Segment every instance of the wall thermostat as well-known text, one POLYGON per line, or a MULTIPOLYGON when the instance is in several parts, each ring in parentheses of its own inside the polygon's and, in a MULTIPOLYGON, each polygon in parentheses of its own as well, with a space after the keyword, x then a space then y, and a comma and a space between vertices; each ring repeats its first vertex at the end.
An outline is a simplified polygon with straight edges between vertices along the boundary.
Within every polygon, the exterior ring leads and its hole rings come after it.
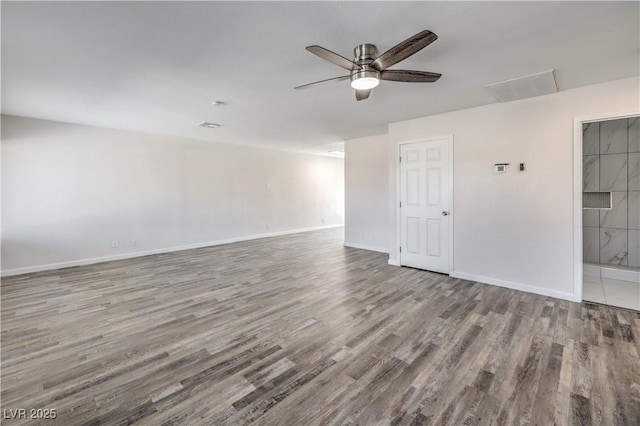
POLYGON ((498 163, 494 164, 494 173, 497 174, 506 173, 507 171, 507 169, 508 163, 498 163))

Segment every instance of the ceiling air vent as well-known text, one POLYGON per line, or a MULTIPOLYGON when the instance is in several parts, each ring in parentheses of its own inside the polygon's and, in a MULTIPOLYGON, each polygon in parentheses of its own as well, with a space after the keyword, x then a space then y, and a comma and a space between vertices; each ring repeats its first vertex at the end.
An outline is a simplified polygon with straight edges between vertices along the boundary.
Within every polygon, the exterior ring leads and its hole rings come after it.
POLYGON ((544 95, 558 92, 553 70, 546 71, 504 81, 490 84, 484 86, 491 94, 494 98, 500 102, 507 102, 532 97, 544 95))

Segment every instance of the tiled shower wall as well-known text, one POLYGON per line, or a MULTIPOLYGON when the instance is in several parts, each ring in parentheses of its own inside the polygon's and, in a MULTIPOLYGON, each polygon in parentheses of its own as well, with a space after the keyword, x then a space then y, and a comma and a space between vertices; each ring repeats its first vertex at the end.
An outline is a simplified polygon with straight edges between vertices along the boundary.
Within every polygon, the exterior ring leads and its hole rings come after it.
POLYGON ((612 206, 611 210, 583 209, 583 223, 584 261, 592 263, 640 267, 640 119, 635 117, 585 124, 583 126, 583 192, 612 191, 612 206))

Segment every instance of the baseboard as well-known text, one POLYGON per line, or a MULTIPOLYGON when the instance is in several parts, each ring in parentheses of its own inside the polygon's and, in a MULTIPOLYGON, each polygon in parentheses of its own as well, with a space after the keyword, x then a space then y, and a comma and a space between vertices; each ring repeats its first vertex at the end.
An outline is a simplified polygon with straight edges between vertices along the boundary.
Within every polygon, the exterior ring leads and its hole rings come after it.
POLYGON ((497 286, 521 291, 546 296, 577 302, 581 302, 577 296, 572 293, 561 292, 553 290, 537 287, 519 283, 511 282, 483 276, 479 276, 462 272, 454 271, 449 275, 453 277, 497 286))
POLYGON ((74 260, 20 268, 10 269, 1 271, 0 276, 4 277, 53 270, 70 267, 87 265, 111 261, 135 258, 151 255, 213 246, 258 239, 307 232, 336 228, 344 226, 343 224, 335 224, 333 225, 327 225, 267 233, 205 242, 150 250, 126 253, 122 254, 74 260))
POLYGON ((372 251, 389 254, 389 252, 387 248, 379 247, 365 244, 357 243, 353 243, 345 241, 343 246, 347 247, 372 251))
POLYGON ((400 264, 397 260, 389 258, 388 263, 389 265, 394 266, 400 266, 400 264))

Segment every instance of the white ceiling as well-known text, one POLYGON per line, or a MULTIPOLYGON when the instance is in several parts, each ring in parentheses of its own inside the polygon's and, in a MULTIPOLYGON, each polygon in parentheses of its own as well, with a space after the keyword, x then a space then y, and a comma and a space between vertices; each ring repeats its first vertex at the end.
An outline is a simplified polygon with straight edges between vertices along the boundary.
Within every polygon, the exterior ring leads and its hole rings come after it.
POLYGON ((189 2, 2 2, 2 113, 23 116, 225 142, 307 151, 325 151, 343 140, 387 132, 387 123, 496 102, 483 85, 555 68, 559 91, 640 74, 640 2, 189 2), (346 74, 344 70, 307 52, 304 47, 316 43, 351 59, 353 47, 362 42, 377 44, 380 53, 425 28, 437 33, 439 40, 393 68, 440 72, 444 76, 434 84, 417 84, 383 81, 367 101, 356 102, 348 81, 301 91, 293 90, 294 86, 346 74), (195 124, 206 121, 223 124, 218 130, 199 128, 195 124), (210 106, 212 100, 225 101, 227 106, 210 106))

